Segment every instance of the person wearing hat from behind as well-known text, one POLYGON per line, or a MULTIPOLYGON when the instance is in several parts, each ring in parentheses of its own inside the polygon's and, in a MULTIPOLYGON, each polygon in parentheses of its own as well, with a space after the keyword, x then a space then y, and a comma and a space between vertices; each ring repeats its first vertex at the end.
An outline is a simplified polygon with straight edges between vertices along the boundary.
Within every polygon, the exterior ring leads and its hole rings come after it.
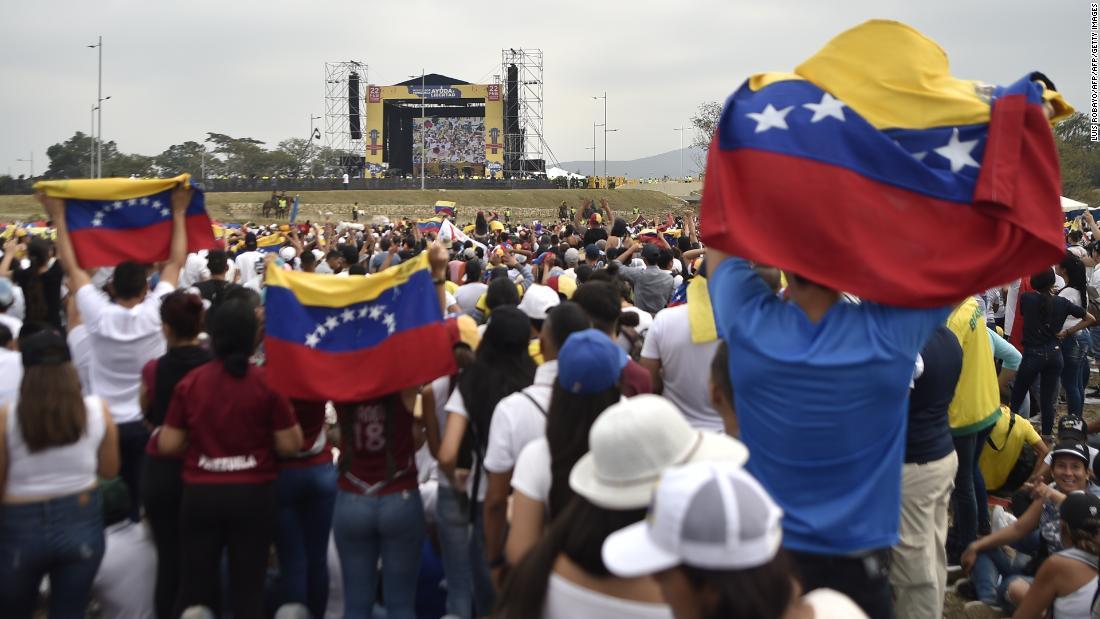
POLYGON ((1038 619, 1044 616, 1048 608, 1053 608, 1053 616, 1059 619, 1072 618, 1086 619, 1093 616, 1093 605, 1098 583, 1097 568, 1100 547, 1097 537, 1100 533, 1100 498, 1090 494, 1078 492, 1068 495, 1060 506, 1061 526, 1060 534, 1065 549, 1056 553, 1042 564, 1013 617, 1024 619, 1038 619))
MULTIPOLYGON (((586 434, 588 452, 579 458, 568 473, 568 490, 601 511, 588 511, 588 516, 601 515, 609 519, 617 512, 629 512, 644 509, 651 499, 655 483, 662 471, 671 466, 698 461, 728 461, 742 466, 750 456, 744 445, 729 436, 692 428, 670 401, 660 396, 646 394, 621 400, 598 415, 586 434)), ((512 480, 515 506, 506 552, 509 560, 520 570, 525 569, 520 562, 527 554, 536 555, 535 544, 554 544, 555 531, 572 531, 572 516, 553 516, 548 535, 542 536, 546 514, 550 512, 552 488, 564 486, 563 469, 552 455, 550 442, 545 438, 531 442, 519 455, 512 480)), ((566 554, 590 552, 589 546, 601 540, 614 529, 588 531, 600 540, 571 538, 562 551, 566 554)), ((596 522, 576 513, 585 530, 596 522)), ((566 512, 572 514, 573 507, 565 507, 566 512)), ((605 519, 600 526, 606 527, 610 523, 605 519)), ((634 522, 644 514, 638 512, 634 522)))
POLYGON ((1017 564, 1005 552, 1003 547, 1012 545, 1016 550, 1032 556, 1035 563, 1064 549, 1059 505, 1070 493, 1079 492, 1100 496, 1100 488, 1089 481, 1089 453, 1083 440, 1069 439, 1058 442, 1052 451, 1052 473, 1054 482, 1050 485, 1040 482, 1025 485, 1034 500, 1024 513, 1013 524, 978 539, 963 552, 961 562, 964 569, 969 571, 979 601, 971 605, 984 604, 988 606, 1004 608, 1018 605, 1026 594, 1031 581, 1023 575, 1025 568, 1036 567, 1041 568, 1041 564, 1029 566, 1017 564), (1032 547, 1029 543, 1038 531, 1038 548, 1032 547))
POLYGON ((524 293, 518 307, 530 320, 531 326, 529 352, 537 364, 541 364, 543 360, 540 349, 539 337, 545 319, 549 310, 560 304, 560 298, 557 292, 548 286, 533 283, 524 293))
POLYGON ((731 463, 699 462, 669 469, 662 476, 645 519, 614 533, 603 543, 602 558, 610 573, 624 579, 653 574, 676 618, 709 619, 740 617, 791 619, 802 617, 858 619, 867 617, 848 597, 829 589, 817 589, 804 597, 794 575, 794 565, 780 547, 783 534, 780 522, 783 513, 759 483, 741 467, 731 463))

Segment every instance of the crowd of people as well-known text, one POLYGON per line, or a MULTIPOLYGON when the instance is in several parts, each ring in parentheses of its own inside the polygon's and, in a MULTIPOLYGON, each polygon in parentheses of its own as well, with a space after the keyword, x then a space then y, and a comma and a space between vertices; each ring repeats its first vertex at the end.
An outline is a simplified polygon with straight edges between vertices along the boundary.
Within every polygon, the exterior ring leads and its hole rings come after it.
POLYGON ((161 265, 128 263, 88 273, 77 262, 60 200, 41 197, 57 239, 7 235, 0 271, 0 604, 5 617, 82 617, 92 608, 105 617, 377 617, 569 617, 939 618, 954 564, 970 572, 953 589, 972 598, 966 612, 1092 617, 1100 546, 1100 492, 1083 404, 1100 335, 1095 329, 1100 230, 1087 215, 1059 265, 948 307, 910 310, 878 304, 700 245, 693 212, 627 221, 606 202, 564 206, 556 223, 503 221, 481 211, 468 227, 424 232, 413 222, 227 228, 224 248, 188 253, 184 216, 190 189, 174 192, 170 258, 161 265), (368 277, 427 252, 443 318, 456 324, 455 373, 358 402, 289 400, 264 378, 264 272, 281 268, 337 277, 368 277), (1022 353, 1006 341, 1018 321, 1022 353), (1060 392, 1067 415, 1055 415, 1060 392))

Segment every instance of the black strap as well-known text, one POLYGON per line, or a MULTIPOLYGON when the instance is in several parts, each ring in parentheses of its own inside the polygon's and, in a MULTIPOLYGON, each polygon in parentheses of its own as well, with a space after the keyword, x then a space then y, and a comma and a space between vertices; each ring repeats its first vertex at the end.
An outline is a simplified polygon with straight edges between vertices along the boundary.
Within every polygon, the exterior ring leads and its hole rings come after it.
POLYGON ((541 404, 534 398, 524 389, 519 392, 521 394, 525 396, 539 411, 544 417, 547 417, 547 412, 541 404))
POLYGON ((986 441, 988 445, 996 451, 1000 451, 1004 449, 1011 434, 1017 414, 1015 413, 1010 413, 1010 420, 1008 428, 1006 432, 1004 441, 1000 447, 997 447, 992 440, 991 435, 987 436, 986 441))

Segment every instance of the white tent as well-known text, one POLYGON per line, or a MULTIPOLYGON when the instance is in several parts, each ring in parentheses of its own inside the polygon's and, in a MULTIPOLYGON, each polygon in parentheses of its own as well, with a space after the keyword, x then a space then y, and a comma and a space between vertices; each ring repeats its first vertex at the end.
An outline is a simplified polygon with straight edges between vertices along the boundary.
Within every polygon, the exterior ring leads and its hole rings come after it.
POLYGON ((1063 212, 1068 212, 1082 210, 1088 207, 1086 203, 1077 201, 1063 196, 1061 198, 1061 207, 1063 212))
POLYGON ((547 169, 546 176, 551 179, 563 177, 579 179, 587 178, 583 175, 572 173, 559 167, 554 167, 547 169))

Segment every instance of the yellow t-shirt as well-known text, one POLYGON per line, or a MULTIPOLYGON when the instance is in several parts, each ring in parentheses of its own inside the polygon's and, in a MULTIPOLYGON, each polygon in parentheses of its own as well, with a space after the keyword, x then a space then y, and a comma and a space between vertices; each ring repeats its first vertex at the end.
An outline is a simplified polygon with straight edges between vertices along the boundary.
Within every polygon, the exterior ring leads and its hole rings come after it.
POLYGON ((979 431, 994 424, 1001 415, 998 381, 984 315, 975 298, 969 297, 958 306, 947 319, 946 325, 956 336, 963 351, 963 364, 953 399, 948 409, 950 430, 953 436, 965 436, 979 431))
POLYGON ((995 491, 1005 483, 1023 448, 1030 448, 1043 440, 1028 420, 1020 415, 1011 415, 1006 407, 1002 407, 1002 414, 991 430, 990 439, 998 449, 994 449, 986 442, 979 458, 979 465, 988 491, 995 491), (1009 424, 1014 416, 1016 422, 1009 424))
POLYGON ((530 340, 528 350, 529 355, 536 364, 536 365, 540 365, 545 361, 541 352, 541 344, 538 338, 530 340))

